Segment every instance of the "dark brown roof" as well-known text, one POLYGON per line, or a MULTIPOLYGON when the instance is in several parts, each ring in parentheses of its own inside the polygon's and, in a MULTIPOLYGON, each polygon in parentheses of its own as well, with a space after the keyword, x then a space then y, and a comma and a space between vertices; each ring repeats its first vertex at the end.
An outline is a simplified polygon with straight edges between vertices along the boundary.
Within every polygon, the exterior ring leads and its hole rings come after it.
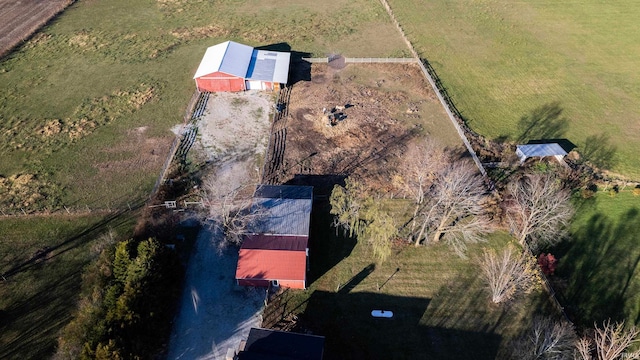
POLYGON ((238 354, 240 360, 246 360, 262 359, 277 360, 284 359, 291 360, 321 360, 323 357, 323 351, 325 338, 321 336, 310 335, 256 328, 252 328, 247 339, 245 349, 238 354))
POLYGON ((246 235, 242 244, 241 249, 252 249, 275 250, 305 251, 307 247, 308 237, 304 236, 285 236, 271 235, 258 234, 254 235, 246 235))

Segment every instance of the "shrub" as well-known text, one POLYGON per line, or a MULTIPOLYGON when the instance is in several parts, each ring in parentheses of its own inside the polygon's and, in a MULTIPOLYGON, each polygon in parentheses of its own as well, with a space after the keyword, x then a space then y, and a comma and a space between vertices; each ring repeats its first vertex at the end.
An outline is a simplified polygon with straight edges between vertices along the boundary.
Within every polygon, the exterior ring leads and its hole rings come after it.
POLYGON ((557 260, 553 254, 549 253, 547 254, 541 253, 538 258, 538 264, 545 275, 553 275, 557 266, 557 260))

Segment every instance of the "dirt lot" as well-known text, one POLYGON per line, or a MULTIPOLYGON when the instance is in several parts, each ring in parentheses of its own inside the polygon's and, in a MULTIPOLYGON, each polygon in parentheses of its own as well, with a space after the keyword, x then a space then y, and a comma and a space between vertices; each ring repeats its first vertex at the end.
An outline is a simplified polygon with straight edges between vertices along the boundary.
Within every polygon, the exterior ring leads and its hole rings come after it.
POLYGON ((321 64, 314 64, 311 68, 311 81, 298 82, 293 86, 289 101, 286 122, 282 127, 286 127, 286 147, 280 168, 279 181, 286 182, 296 174, 326 175, 330 174, 351 175, 361 178, 374 187, 391 190, 390 179, 397 170, 403 156, 409 147, 429 135, 435 138, 444 146, 461 146, 460 142, 439 103, 417 66, 410 64, 351 64, 341 69, 321 64), (331 124, 328 115, 333 109, 340 119, 331 124))
POLYGON ((0 58, 21 41, 25 39, 47 22, 51 18, 56 14, 61 11, 73 1, 67 0, 23 0, 19 1, 11 0, 0 0, 0 58))

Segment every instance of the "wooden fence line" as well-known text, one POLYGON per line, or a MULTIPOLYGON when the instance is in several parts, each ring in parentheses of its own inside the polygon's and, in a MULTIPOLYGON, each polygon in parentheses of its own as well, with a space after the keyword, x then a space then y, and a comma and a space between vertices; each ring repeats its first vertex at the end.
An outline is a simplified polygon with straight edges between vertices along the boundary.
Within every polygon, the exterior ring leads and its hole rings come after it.
POLYGON ((461 138, 476 165, 483 176, 488 179, 487 174, 483 166, 472 147, 451 108, 449 103, 445 99, 431 74, 424 65, 421 58, 408 39, 399 23, 396 19, 391 8, 386 0, 380 0, 394 24, 400 33, 405 43, 420 66, 425 78, 427 79, 442 105, 459 135, 461 138))
MULTIPOLYGON (((373 58, 370 57, 366 58, 344 58, 346 63, 416 63, 420 61, 415 58, 373 58)), ((331 58, 325 57, 323 58, 303 58, 303 60, 312 63, 327 63, 336 58, 331 58)))
POLYGON ((182 124, 173 141, 169 151, 168 156, 163 166, 151 192, 149 195, 148 201, 151 201, 157 192, 165 177, 169 167, 177 150, 180 143, 180 137, 186 125, 190 120, 195 106, 200 96, 200 93, 197 89, 193 94, 185 111, 182 124))
POLYGON ((416 63, 419 61, 414 58, 345 58, 345 63, 416 63))

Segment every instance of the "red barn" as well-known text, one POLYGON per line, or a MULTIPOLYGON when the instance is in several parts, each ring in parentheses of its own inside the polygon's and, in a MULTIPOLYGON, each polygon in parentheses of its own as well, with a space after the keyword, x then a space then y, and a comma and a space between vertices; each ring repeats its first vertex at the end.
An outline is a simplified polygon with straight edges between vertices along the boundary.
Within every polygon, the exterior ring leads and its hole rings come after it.
POLYGON ((257 50, 252 47, 230 41, 228 41, 208 48, 194 76, 197 89, 202 92, 233 92, 256 89, 261 90, 277 90, 287 83, 290 59, 290 53, 262 50, 257 50))
POLYGON ((253 224, 240 249, 236 275, 236 279, 239 285, 248 286, 262 286, 266 287, 270 285, 302 289, 306 289, 306 278, 308 263, 308 243, 312 202, 312 186, 287 186, 261 185, 256 189, 252 211, 259 213, 258 220, 253 224))

